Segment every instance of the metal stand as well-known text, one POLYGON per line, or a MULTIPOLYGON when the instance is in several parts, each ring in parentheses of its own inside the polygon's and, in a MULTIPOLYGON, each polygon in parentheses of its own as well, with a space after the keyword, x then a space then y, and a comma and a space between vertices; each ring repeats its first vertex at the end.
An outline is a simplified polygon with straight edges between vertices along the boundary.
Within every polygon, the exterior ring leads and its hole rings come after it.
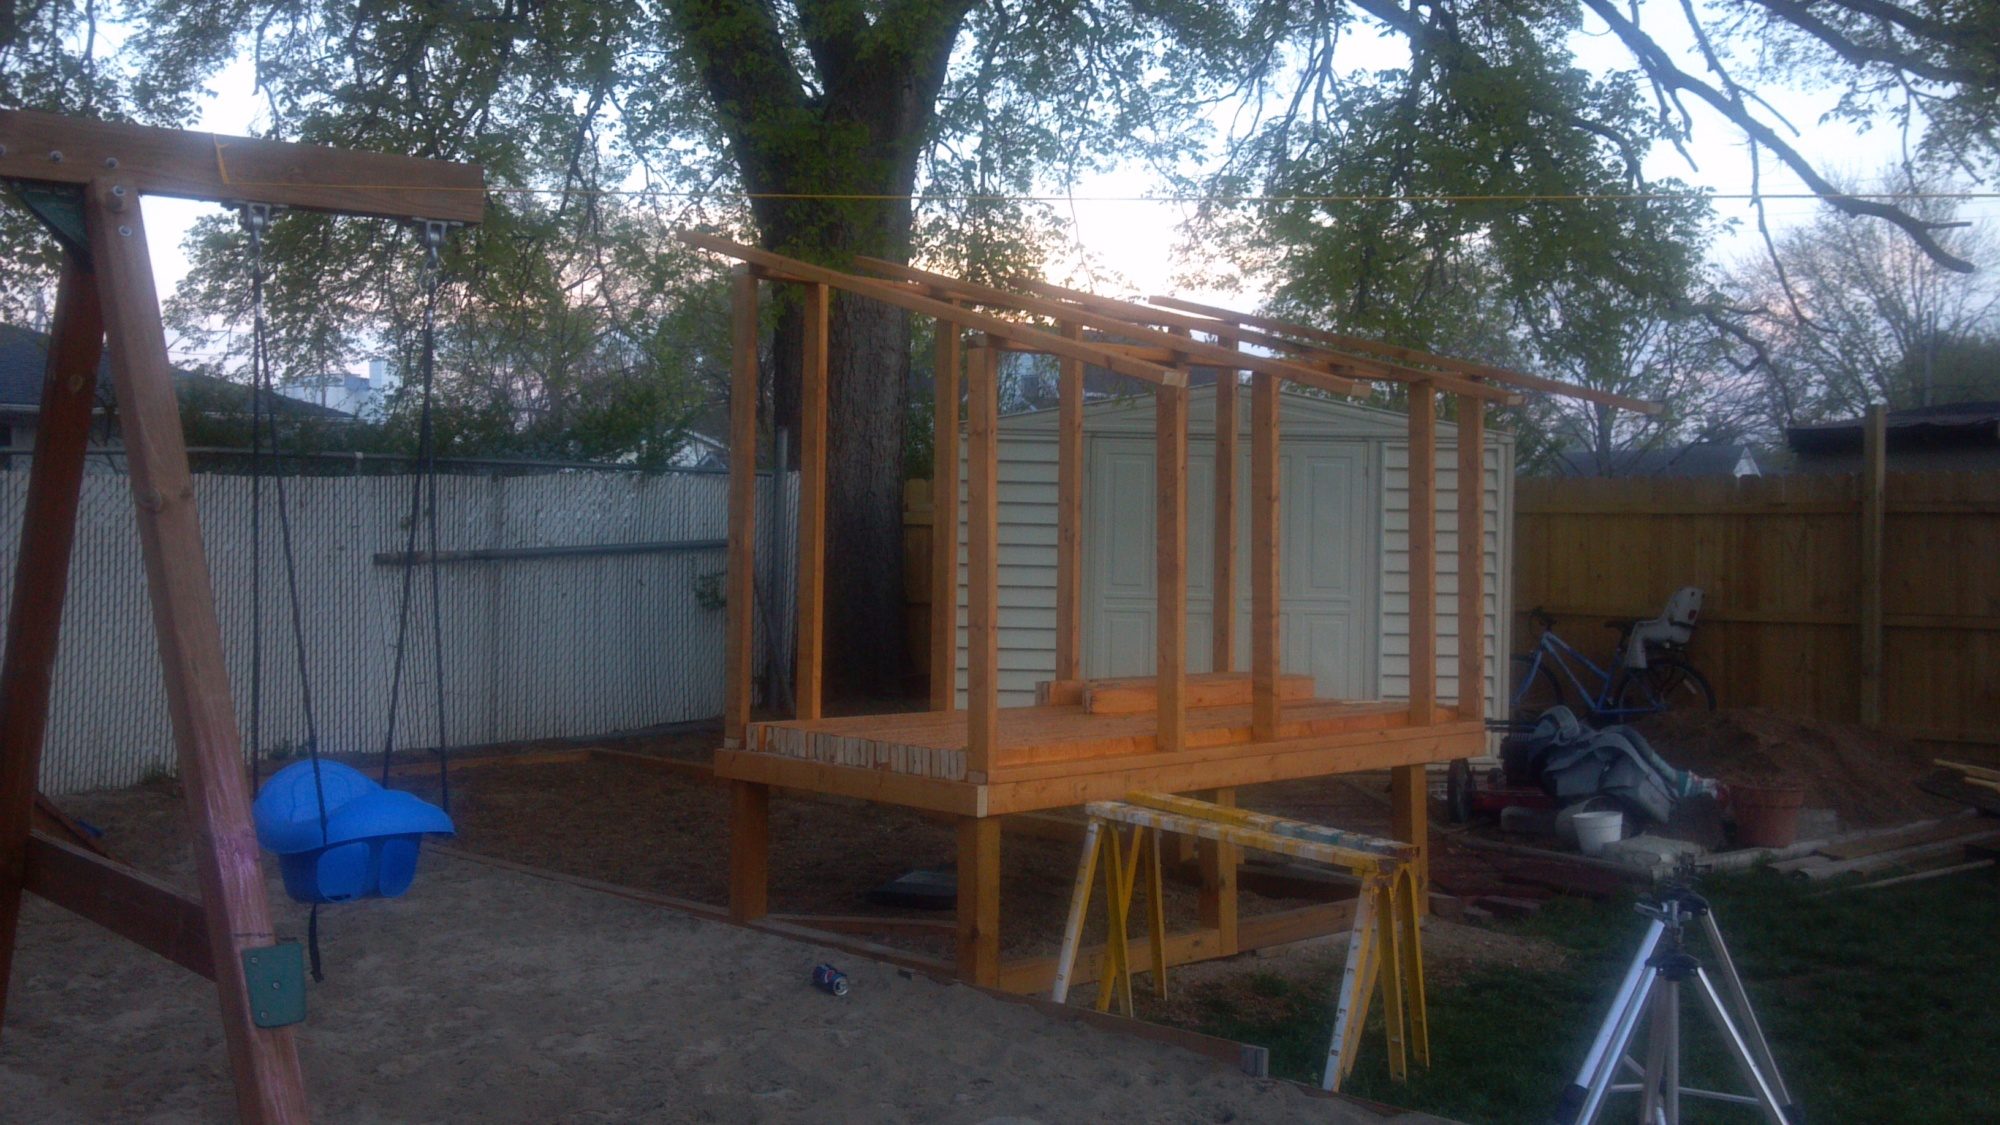
POLYGON ((1638 1121, 1645 1125, 1680 1125, 1682 1097, 1756 1106, 1773 1125, 1803 1125, 1802 1110, 1791 1100, 1708 903, 1687 888, 1665 889, 1658 901, 1638 907, 1651 921, 1621 983, 1612 1006, 1572 1084, 1565 1089, 1552 1118, 1554 1125, 1595 1125, 1610 1094, 1639 1094, 1638 1121), (1681 991, 1688 985, 1716 1028, 1752 1094, 1733 1094, 1682 1086, 1680 1071, 1681 991), (1698 921, 1718 964, 1722 991, 1697 959, 1683 948, 1684 928, 1698 921), (1628 1053, 1643 1021, 1650 1024, 1643 1066, 1628 1053), (1616 1083, 1621 1072, 1630 1072, 1638 1081, 1616 1083))

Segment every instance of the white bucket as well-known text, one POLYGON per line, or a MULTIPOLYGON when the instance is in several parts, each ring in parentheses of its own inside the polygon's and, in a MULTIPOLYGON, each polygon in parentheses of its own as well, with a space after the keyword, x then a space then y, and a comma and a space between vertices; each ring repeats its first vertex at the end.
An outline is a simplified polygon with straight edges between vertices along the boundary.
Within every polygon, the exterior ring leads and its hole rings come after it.
POLYGON ((1623 820, 1622 810, 1581 812, 1572 819, 1580 850, 1586 855, 1595 856, 1601 854, 1607 846, 1622 838, 1623 820))

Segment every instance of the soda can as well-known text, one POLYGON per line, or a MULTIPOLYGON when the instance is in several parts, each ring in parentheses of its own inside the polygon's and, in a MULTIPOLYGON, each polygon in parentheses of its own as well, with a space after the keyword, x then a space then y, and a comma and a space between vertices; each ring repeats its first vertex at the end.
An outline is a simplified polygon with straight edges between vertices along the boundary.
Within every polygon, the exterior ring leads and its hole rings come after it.
POLYGON ((813 968, 811 978, 814 985, 824 991, 836 996, 845 996, 849 990, 846 975, 829 963, 822 963, 813 968))

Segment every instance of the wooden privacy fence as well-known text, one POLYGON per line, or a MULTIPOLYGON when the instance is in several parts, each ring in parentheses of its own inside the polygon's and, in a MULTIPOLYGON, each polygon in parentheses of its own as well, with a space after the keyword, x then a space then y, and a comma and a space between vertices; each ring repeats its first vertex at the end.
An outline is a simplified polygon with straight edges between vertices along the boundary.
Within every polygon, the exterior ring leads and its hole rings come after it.
POLYGON ((1883 729, 1929 738, 2000 743, 2000 471, 1975 473, 1878 473, 1879 491, 1870 503, 1869 475, 1796 475, 1733 479, 1523 479, 1517 488, 1516 577, 1521 638, 1532 638, 1524 614, 1536 606, 1555 614, 1564 637, 1595 657, 1610 651, 1612 635, 1599 624, 1612 618, 1653 616, 1676 587, 1696 584, 1707 593, 1691 656, 1713 683, 1720 706, 1763 705, 1831 720, 1867 722, 1873 700, 1883 729), (1878 645, 1880 678, 1871 684, 1865 654, 1878 645), (1880 526, 1873 553, 1869 526, 1880 526))

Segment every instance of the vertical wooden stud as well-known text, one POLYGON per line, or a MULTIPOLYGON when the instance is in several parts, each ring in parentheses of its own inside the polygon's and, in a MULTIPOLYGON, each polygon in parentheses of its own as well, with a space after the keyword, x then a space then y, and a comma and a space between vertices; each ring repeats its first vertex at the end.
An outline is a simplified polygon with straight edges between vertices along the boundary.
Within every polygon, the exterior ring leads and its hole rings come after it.
POLYGON ((1186 749, 1185 683, 1186 679, 1187 408, 1188 392, 1184 387, 1161 386, 1156 393, 1156 584, 1157 750, 1165 754, 1186 749))
MULTIPOLYGON (((1215 443, 1213 523, 1211 670, 1219 674, 1233 670, 1235 655, 1235 591, 1237 445, 1239 416, 1238 401, 1239 372, 1232 370, 1218 371, 1215 389, 1215 443)), ((1231 337, 1218 333, 1218 341, 1235 342, 1231 337)))
POLYGON ((1419 913, 1427 912, 1429 880, 1428 871, 1428 796, 1426 767, 1422 764, 1393 767, 1391 771, 1391 837, 1415 845, 1419 850, 1414 866, 1414 875, 1417 886, 1416 902, 1419 913))
POLYGON ((1252 609, 1250 622, 1253 689, 1253 737, 1261 742, 1277 738, 1280 715, 1278 684, 1280 669, 1280 545, 1281 533, 1280 488, 1280 383, 1275 377, 1254 374, 1252 388, 1251 510, 1250 515, 1252 609))
POLYGON ((1458 709, 1461 720, 1483 719, 1485 695, 1484 628, 1484 412, 1481 400, 1462 395, 1457 397, 1458 413, 1457 429, 1458 595, 1458 709))
POLYGON ((1410 722, 1415 726, 1433 723, 1436 694, 1436 438, 1435 389, 1430 382, 1419 382, 1409 386, 1408 443, 1408 493, 1409 669, 1410 722))
POLYGON ((73 255, 65 262, 60 280, 22 520, 11 605, 6 621, 4 665, 0 665, 0 1024, 3 1028, 40 764, 96 387, 96 373, 103 346, 103 327, 95 277, 73 255))
POLYGON ((935 327, 933 514, 931 538, 930 692, 931 711, 950 711, 956 708, 957 624, 961 363, 960 330, 956 324, 940 320, 935 327))
MULTIPOLYGON (((1056 653, 1054 675, 1055 680, 1081 679, 1082 617, 1082 569, 1084 428, 1083 424, 1084 368, 1080 361, 1065 358, 1058 361, 1058 488, 1056 653)), ((1064 338, 1081 339, 1081 325, 1065 321, 1060 327, 1064 338)))
POLYGON ((997 987, 999 974, 999 929, 1000 819, 965 817, 958 821, 957 890, 957 971, 960 978, 985 987, 997 987))
POLYGON ((731 792, 729 909, 731 918, 738 922, 751 922, 768 914, 769 820, 769 786, 740 780, 729 782, 731 792))
POLYGON ((132 185, 98 179, 87 188, 85 218, 97 280, 160 656, 189 817, 197 877, 206 914, 239 1117, 245 1121, 304 1121, 308 1114, 293 1030, 257 1027, 241 961, 243 952, 275 943, 243 772, 243 757, 196 507, 137 192, 132 185))
POLYGON ((796 660, 796 715, 799 720, 814 720, 821 716, 825 609, 825 547, 827 471, 829 289, 824 284, 803 284, 803 332, 801 382, 796 660))
POLYGON ((757 402, 759 392, 757 278, 748 265, 738 265, 731 268, 732 330, 732 373, 730 397, 729 527, 726 601, 724 747, 742 748, 751 708, 753 654, 755 521, 756 516, 757 402))
MULTIPOLYGON (((1198 845, 1201 885, 1198 907, 1201 926, 1218 931, 1218 956, 1231 956, 1239 951, 1238 923, 1239 911, 1237 879, 1240 851, 1235 845, 1205 840, 1198 845)), ((1216 804, 1230 808, 1236 807, 1235 789, 1227 788, 1215 791, 1210 798, 1216 804)))
POLYGON ((968 525, 968 621, 967 780, 983 784, 993 765, 998 733, 998 597, 997 536, 998 353, 982 335, 967 349, 968 401, 967 521, 968 525))
POLYGON ((1883 579, 1885 555, 1886 406, 1871 403, 1864 416, 1864 468, 1861 481, 1862 499, 1860 621, 1860 687, 1858 705, 1860 723, 1871 729, 1879 728, 1882 720, 1883 687, 1882 676, 1883 646, 1883 579))

